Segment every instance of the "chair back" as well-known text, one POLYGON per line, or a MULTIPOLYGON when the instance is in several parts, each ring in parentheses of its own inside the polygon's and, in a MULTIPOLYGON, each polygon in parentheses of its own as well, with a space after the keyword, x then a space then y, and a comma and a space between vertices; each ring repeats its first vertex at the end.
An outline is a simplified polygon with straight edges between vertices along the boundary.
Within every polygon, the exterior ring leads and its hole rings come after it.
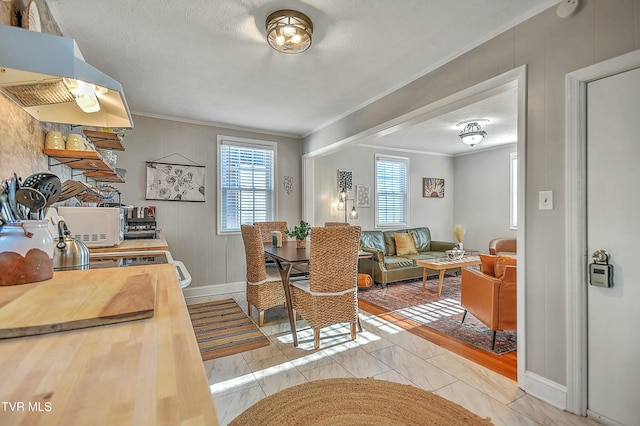
POLYGON ((349 223, 345 222, 325 222, 324 225, 325 227, 336 226, 349 226, 349 223))
POLYGON ((261 237, 261 241, 264 243, 270 243, 272 240, 271 231, 279 231, 283 234, 283 238, 286 236, 285 232, 287 229, 287 221, 269 221, 267 222, 254 222, 253 226, 254 225, 260 229, 261 237))
POLYGON ((310 292, 341 292, 357 286, 357 266, 361 228, 356 226, 336 226, 334 227, 315 227, 311 229, 310 240, 310 261, 309 265, 310 279, 310 292))
POLYGON ((241 225, 241 232, 245 249, 246 265, 246 278, 249 283, 257 283, 266 279, 267 278, 264 253, 264 244, 261 238, 261 232, 258 226, 252 225, 241 225))

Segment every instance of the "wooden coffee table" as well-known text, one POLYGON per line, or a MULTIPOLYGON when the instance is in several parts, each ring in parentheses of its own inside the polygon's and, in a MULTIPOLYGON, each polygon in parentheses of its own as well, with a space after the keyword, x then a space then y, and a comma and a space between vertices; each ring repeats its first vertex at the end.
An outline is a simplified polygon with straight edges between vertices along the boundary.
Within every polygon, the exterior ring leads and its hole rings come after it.
POLYGON ((479 265, 481 262, 479 256, 465 256, 461 259, 457 260, 450 260, 447 258, 439 258, 416 261, 416 265, 424 267, 422 285, 423 293, 426 289, 427 269, 437 270, 439 271, 438 292, 438 298, 440 298, 445 272, 448 269, 459 268, 468 266, 479 265))

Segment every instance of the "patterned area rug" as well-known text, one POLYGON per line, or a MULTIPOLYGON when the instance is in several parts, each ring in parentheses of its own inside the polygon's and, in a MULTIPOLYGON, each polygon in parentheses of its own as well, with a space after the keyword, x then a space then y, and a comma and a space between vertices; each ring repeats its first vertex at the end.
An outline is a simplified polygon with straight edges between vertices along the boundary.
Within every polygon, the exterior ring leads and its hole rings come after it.
POLYGON ((187 306, 203 361, 230 355, 269 345, 269 341, 256 325, 233 299, 222 300, 191 305, 187 306))
POLYGON ((385 287, 377 285, 366 290, 360 290, 358 294, 359 298, 381 308, 412 320, 462 341, 469 343, 484 350, 498 354, 503 354, 516 350, 516 331, 497 331, 495 349, 491 351, 492 331, 469 312, 463 324, 461 321, 464 310, 460 304, 460 294, 461 280, 460 276, 445 276, 442 291, 442 297, 438 300, 437 291, 437 277, 427 280, 426 291, 422 293, 422 280, 405 281, 391 284, 385 287))

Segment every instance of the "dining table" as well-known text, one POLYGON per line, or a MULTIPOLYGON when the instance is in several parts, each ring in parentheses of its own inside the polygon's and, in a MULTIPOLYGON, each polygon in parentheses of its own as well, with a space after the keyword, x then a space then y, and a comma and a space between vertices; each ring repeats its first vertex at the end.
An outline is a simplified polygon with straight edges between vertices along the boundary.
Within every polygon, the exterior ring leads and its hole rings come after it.
MULTIPOLYGON (((276 264, 280 274, 286 299, 286 304, 293 340, 294 347, 298 346, 297 332, 295 326, 295 320, 291 296, 290 281, 294 267, 308 264, 310 257, 310 242, 306 239, 304 248, 298 248, 296 241, 283 241, 282 246, 278 247, 270 243, 265 243, 264 248, 265 255, 272 258, 276 264)), ((296 272, 295 275, 300 275, 296 272)))

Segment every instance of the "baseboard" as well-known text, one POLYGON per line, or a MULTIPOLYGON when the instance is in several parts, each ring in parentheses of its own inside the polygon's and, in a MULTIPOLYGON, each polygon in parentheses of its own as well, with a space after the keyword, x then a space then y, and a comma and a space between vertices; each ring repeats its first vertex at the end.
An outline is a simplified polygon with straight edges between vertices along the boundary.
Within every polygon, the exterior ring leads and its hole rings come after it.
POLYGON ((190 298, 208 296, 246 291, 246 283, 244 282, 239 282, 218 284, 190 287, 183 289, 184 298, 190 298))
POLYGON ((525 376, 524 383, 522 381, 517 384, 527 393, 562 410, 566 410, 567 387, 564 386, 543 377, 537 374, 527 371, 524 376, 525 376))

